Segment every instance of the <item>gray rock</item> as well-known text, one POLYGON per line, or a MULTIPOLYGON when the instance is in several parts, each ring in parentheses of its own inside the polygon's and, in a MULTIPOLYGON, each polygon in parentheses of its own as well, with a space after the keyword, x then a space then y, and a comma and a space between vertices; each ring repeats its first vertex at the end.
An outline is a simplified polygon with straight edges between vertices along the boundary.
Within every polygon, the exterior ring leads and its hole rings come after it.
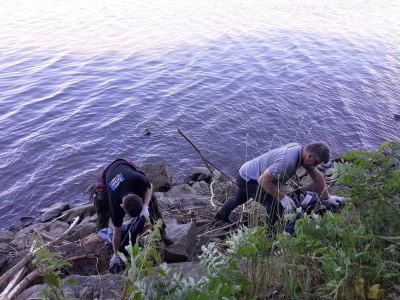
POLYGON ((164 259, 175 262, 182 262, 190 260, 193 256, 195 252, 196 248, 197 235, 197 231, 195 223, 186 223, 188 224, 176 225, 171 225, 167 227, 167 232, 172 239, 174 240, 174 244, 164 247, 164 259))
POLYGON ((64 216, 59 219, 64 222, 71 223, 72 223, 74 219, 78 216, 80 217, 80 220, 82 220, 88 216, 92 216, 96 213, 95 208, 92 203, 80 206, 68 210, 64 212, 64 216))
POLYGON ((168 192, 167 192, 163 195, 166 197, 174 197, 179 196, 183 194, 196 194, 196 193, 195 189, 191 187, 187 184, 183 184, 172 187, 168 192))
POLYGON ((12 241, 15 235, 13 232, 9 231, 0 231, 0 243, 8 243, 12 241))
POLYGON ((203 194, 210 194, 210 189, 208 185, 205 181, 198 181, 200 182, 195 182, 192 186, 193 189, 197 192, 203 194))
POLYGON ((37 223, 39 224, 34 224, 27 227, 21 230, 16 234, 15 235, 13 241, 11 241, 10 245, 18 250, 20 250, 25 249, 30 247, 32 243, 32 234, 35 230, 39 231, 47 229, 48 232, 49 227, 49 223, 37 223))
POLYGON ((141 170, 145 173, 147 178, 153 183, 154 189, 156 191, 163 191, 163 192, 167 191, 171 188, 172 178, 172 174, 167 164, 163 163, 145 163, 141 166, 141 170))
POLYGON ((345 152, 341 152, 343 153, 338 153, 333 155, 332 161, 335 162, 340 162, 341 160, 342 159, 343 159, 345 154, 347 153, 345 152))
MULTIPOLYGON (((88 299, 94 299, 93 297, 95 293, 99 293, 99 299, 115 299, 122 294, 125 284, 123 281, 124 276, 120 275, 108 274, 100 276, 95 275, 91 276, 82 276, 74 275, 67 278, 75 278, 77 281, 77 287, 68 288, 64 290, 65 296, 67 298, 77 298, 82 297, 88 299)), ((31 298, 40 298, 39 296, 42 290, 48 286, 44 284, 42 285, 36 285, 29 288, 19 295, 16 299, 19 300, 27 300, 31 298)))
POLYGON ((42 232, 49 236, 53 238, 56 238, 62 235, 70 226, 68 223, 62 222, 58 220, 55 221, 50 223, 48 228, 46 228, 40 231, 42 232))
POLYGON ((97 213, 95 214, 94 215, 90 217, 89 222, 93 223, 97 223, 98 217, 97 213))
POLYGON ((60 203, 56 203, 49 207, 41 210, 39 211, 43 213, 42 214, 40 218, 41 222, 46 222, 57 217, 64 211, 69 209, 70 208, 69 203, 63 202, 60 203))
POLYGON ((207 206, 210 202, 210 197, 206 196, 197 195, 189 194, 183 194, 181 195, 176 197, 172 197, 164 198, 163 201, 173 205, 175 208, 179 209, 184 210, 202 207, 207 206))
POLYGON ((94 223, 88 223, 90 222, 83 224, 79 224, 75 226, 72 230, 71 235, 66 239, 69 241, 75 241, 82 240, 87 237, 93 233, 94 233, 97 231, 96 224, 94 223))
POLYGON ((86 217, 78 223, 80 224, 78 225, 86 225, 84 224, 90 223, 90 218, 91 220, 92 216, 88 216, 86 217))
POLYGON ((172 269, 170 270, 173 271, 169 274, 172 274, 178 271, 182 273, 183 274, 185 278, 191 277, 195 280, 199 280, 201 276, 200 277, 199 270, 199 265, 201 265, 197 262, 180 262, 178 263, 172 263, 168 264, 168 267, 172 269))
POLYGON ((194 167, 190 168, 190 176, 192 180, 199 181, 210 181, 211 177, 211 173, 208 168, 204 167, 194 167))
POLYGON ((25 290, 19 295, 16 298, 16 300, 27 300, 33 298, 41 299, 40 298, 40 296, 39 296, 43 289, 47 287, 46 283, 41 285, 35 285, 25 290))

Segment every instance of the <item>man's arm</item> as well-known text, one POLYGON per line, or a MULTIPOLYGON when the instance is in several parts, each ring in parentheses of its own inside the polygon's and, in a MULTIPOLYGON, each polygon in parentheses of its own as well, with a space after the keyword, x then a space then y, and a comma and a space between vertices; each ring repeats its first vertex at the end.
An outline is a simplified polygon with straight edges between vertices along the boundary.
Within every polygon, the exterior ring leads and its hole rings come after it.
POLYGON ((144 194, 143 201, 143 205, 145 205, 149 206, 149 205, 153 191, 153 185, 154 184, 150 183, 150 188, 147 189, 144 194))
POLYGON ((121 239, 122 226, 120 227, 115 227, 113 224, 113 235, 112 242, 114 253, 114 255, 117 255, 117 251, 118 252, 120 247, 121 239))
POLYGON ((259 177, 258 182, 261 187, 268 193, 274 197, 280 199, 278 200, 282 200, 286 195, 284 193, 279 191, 277 187, 273 182, 273 177, 269 169, 266 169, 263 174, 259 177))
POLYGON ((329 194, 327 189, 326 186, 323 174, 316 168, 312 169, 314 170, 307 171, 310 176, 315 184, 323 199, 327 199, 329 198, 329 194))

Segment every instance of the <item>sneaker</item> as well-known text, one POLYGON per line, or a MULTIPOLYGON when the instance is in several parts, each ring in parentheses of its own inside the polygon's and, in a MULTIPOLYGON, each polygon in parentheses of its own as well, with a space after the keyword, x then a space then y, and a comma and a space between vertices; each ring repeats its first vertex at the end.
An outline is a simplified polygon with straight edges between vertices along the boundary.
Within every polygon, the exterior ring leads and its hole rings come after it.
POLYGON ((161 237, 164 243, 164 244, 168 246, 173 244, 174 242, 167 234, 165 229, 162 229, 160 232, 161 237))

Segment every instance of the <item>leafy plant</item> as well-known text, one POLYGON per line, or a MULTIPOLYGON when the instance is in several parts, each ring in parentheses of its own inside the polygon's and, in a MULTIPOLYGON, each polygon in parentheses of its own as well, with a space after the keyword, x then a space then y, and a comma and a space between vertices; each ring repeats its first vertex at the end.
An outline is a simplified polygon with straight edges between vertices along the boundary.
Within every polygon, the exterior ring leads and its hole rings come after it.
POLYGON ((334 163, 334 178, 338 179, 337 183, 351 187, 342 192, 346 196, 350 198, 353 205, 360 211, 363 222, 367 224, 368 228, 374 231, 375 234, 388 236, 400 233, 400 218, 397 217, 400 212, 400 143, 396 141, 388 141, 383 143, 375 153, 371 153, 362 151, 356 151, 348 152, 344 157, 342 162, 334 163))
POLYGON ((77 287, 77 282, 75 278, 61 278, 61 269, 65 267, 69 267, 72 265, 62 258, 64 257, 59 253, 55 252, 51 252, 47 247, 43 247, 36 252, 34 261, 33 262, 37 267, 40 271, 44 278, 44 282, 48 285, 48 288, 43 289, 40 295, 41 299, 57 300, 66 299, 76 299, 74 298, 67 298, 64 293, 64 290, 73 287, 77 287))

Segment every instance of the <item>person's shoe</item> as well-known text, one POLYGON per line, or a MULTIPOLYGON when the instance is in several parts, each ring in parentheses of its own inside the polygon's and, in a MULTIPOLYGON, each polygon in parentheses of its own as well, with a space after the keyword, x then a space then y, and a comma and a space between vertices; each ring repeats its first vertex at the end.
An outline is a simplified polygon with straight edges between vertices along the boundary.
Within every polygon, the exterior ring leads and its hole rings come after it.
POLYGON ((231 224, 235 224, 236 222, 236 221, 228 217, 222 218, 224 217, 221 217, 218 213, 215 215, 215 219, 217 220, 221 220, 227 223, 231 224))
POLYGON ((163 230, 160 230, 160 234, 162 239, 164 243, 164 244, 168 246, 173 244, 174 242, 167 234, 165 229, 161 229, 163 230))

